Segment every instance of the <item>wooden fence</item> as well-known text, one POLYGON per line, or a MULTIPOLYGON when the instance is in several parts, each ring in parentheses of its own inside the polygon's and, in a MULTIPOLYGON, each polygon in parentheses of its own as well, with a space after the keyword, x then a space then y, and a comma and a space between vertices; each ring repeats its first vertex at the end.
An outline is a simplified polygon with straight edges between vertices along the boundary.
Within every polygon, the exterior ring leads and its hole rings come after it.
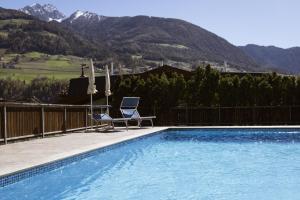
POLYGON ((141 110, 143 114, 154 114, 158 117, 155 121, 155 125, 171 126, 182 125, 199 125, 197 126, 206 125, 273 125, 300 125, 300 106, 267 106, 263 107, 204 107, 194 108, 186 107, 174 108, 155 112, 147 109, 143 109, 141 110))
MULTIPOLYGON (((58 133, 63 133, 67 132, 86 128, 90 126, 89 114, 90 110, 88 105, 77 106, 71 105, 62 105, 40 104, 32 104, 6 103, 0 103, 0 141, 6 143, 10 140, 22 139, 25 138, 39 136, 43 137, 46 135, 58 133)), ((102 112, 102 110, 108 106, 93 106, 94 112, 102 112)))
MULTIPOLYGON (((69 105, 30 104, 4 103, 0 103, 0 142, 8 143, 6 141, 38 136, 43 137, 46 135, 84 129, 90 126, 89 109, 88 105, 79 106, 69 105)), ((197 126, 207 125, 205 126, 214 125, 300 125, 300 106, 270 106, 268 107, 201 107, 197 108, 181 107, 157 111, 141 107, 139 110, 142 115, 156 115, 157 117, 154 122, 155 126, 199 125, 197 126)), ((101 112, 108 106, 94 106, 94 112, 101 112)), ((119 109, 111 109, 112 116, 119 117, 120 113, 119 109)))

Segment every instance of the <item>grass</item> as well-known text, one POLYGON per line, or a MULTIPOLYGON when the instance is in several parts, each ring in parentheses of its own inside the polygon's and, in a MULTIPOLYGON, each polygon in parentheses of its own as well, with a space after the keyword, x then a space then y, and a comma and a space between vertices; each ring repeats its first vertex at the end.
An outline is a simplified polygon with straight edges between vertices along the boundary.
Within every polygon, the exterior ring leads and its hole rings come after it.
POLYGON ((47 61, 46 62, 47 66, 50 68, 58 68, 56 67, 61 68, 70 68, 71 66, 71 62, 64 60, 49 60, 47 61))
POLYGON ((0 28, 4 28, 2 27, 8 24, 16 25, 18 26, 22 24, 27 24, 31 22, 31 20, 21 19, 9 19, 5 20, 0 20, 0 28))
POLYGON ((1 31, 0 34, 0 36, 6 39, 8 37, 8 33, 3 31, 1 31))
MULTIPOLYGON (((81 69, 80 67, 82 63, 88 64, 87 60, 74 56, 54 55, 50 55, 38 52, 31 52, 23 54, 10 53, 6 53, 6 49, 0 49, 0 56, 2 57, 0 61, 0 79, 9 78, 15 79, 24 80, 28 82, 35 78, 40 77, 45 77, 59 79, 67 80, 73 78, 79 77, 81 73, 81 69), (16 61, 14 60, 18 60, 14 67, 9 69, 2 67, 2 64, 8 64, 16 61)), ((6 20, 0 20, 0 37, 7 37, 7 33, 6 30, 1 30, 4 26, 8 24, 16 26, 19 26, 23 24, 27 24, 31 22, 31 20, 23 19, 10 19, 6 20)), ((56 37, 56 35, 45 31, 41 33, 52 37, 56 37)))
MULTIPOLYGON (((81 74, 81 67, 80 67, 82 63, 88 64, 88 61, 79 57, 74 56, 56 55, 48 55, 43 53, 37 52, 31 52, 23 54, 5 54, 3 57, 3 62, 7 63, 13 60, 18 56, 20 61, 15 66, 15 68, 11 69, 5 69, 0 67, 0 79, 8 78, 9 77, 13 79, 26 80, 24 81, 28 82, 35 78, 40 77, 45 77, 58 79, 63 80, 68 80, 72 78, 78 78, 81 74)), ((101 75, 101 73, 96 73, 96 75, 101 75)))
POLYGON ((59 72, 61 73, 55 72, 49 72, 40 70, 38 73, 36 70, 24 69, 0 69, 0 79, 4 79, 9 78, 13 79, 24 80, 27 82, 29 82, 34 79, 40 77, 44 77, 53 78, 61 80, 70 80, 68 79, 79 77, 78 74, 79 73, 73 72, 74 73, 66 72, 59 72))
POLYGON ((25 56, 29 58, 36 59, 37 59, 41 58, 44 54, 37 52, 28 52, 30 53, 26 53, 25 56))
POLYGON ((7 49, 1 48, 0 49, 0 55, 1 55, 5 54, 6 50, 7 49))

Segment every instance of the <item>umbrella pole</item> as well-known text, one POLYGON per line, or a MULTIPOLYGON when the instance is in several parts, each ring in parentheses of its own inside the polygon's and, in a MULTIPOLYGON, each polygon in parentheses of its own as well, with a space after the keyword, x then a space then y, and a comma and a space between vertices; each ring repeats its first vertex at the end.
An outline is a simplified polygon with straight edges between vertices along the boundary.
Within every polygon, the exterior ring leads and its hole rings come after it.
POLYGON ((90 94, 91 105, 90 103, 91 107, 91 111, 90 115, 91 113, 91 119, 90 117, 91 123, 91 127, 93 130, 93 107, 92 109, 93 97, 92 96, 94 95, 90 94))
POLYGON ((109 109, 108 104, 109 106, 108 101, 108 96, 106 96, 106 100, 107 106, 106 111, 109 116, 109 109))

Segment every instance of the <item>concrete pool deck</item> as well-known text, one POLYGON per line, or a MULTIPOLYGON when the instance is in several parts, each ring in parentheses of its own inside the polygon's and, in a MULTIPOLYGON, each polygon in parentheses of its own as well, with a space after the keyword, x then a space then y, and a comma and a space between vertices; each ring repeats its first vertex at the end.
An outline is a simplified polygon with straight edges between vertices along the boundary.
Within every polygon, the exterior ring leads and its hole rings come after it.
POLYGON ((67 134, 63 134, 39 139, 35 139, 13 143, 6 145, 0 145, 0 177, 6 175, 44 164, 65 158, 107 146, 124 141, 147 135, 156 132, 172 128, 180 129, 181 128, 199 128, 204 129, 227 128, 291 128, 300 129, 300 126, 208 126, 201 126, 203 127, 195 126, 183 126, 179 127, 167 127, 141 128, 132 128, 127 131, 123 128, 116 128, 116 130, 107 132, 90 132, 92 133, 79 132, 67 134))
POLYGON ((118 128, 114 131, 104 132, 94 132, 88 133, 82 132, 60 135, 38 139, 34 139, 26 141, 18 142, 0 146, 0 176, 2 176, 44 164, 75 155, 107 146, 124 141, 132 139, 167 129, 167 127, 155 127, 153 128, 140 128, 126 130, 122 128, 118 128))

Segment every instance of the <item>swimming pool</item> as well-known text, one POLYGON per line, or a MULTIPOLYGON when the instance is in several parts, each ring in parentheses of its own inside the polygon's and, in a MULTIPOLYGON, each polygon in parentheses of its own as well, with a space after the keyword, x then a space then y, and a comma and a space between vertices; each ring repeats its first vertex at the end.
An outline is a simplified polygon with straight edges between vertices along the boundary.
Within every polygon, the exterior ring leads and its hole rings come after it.
POLYGON ((92 153, 88 156, 51 171, 39 174, 7 186, 0 189, 0 199, 6 200, 21 199, 46 199, 56 200, 60 199, 69 200, 73 199, 86 200, 100 200, 155 199, 192 199, 245 200, 262 199, 266 200, 281 199, 295 200, 300 198, 300 131, 289 129, 173 129, 119 145, 109 149, 92 153))

